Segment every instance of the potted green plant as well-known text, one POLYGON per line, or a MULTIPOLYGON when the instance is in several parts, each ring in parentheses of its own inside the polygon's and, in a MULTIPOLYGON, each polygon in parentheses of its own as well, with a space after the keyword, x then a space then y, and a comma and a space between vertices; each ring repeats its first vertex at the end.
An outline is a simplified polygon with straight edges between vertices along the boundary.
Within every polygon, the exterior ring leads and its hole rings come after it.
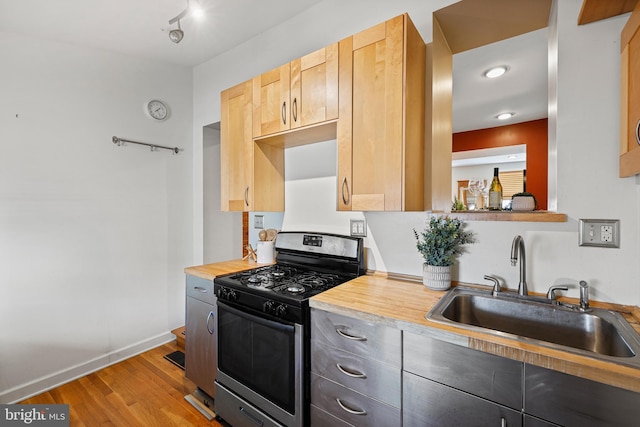
POLYGON ((423 270, 423 283, 427 288, 435 290, 447 290, 451 285, 451 267, 454 263, 455 259, 463 250, 462 245, 474 243, 473 233, 462 230, 465 224, 462 220, 446 216, 440 217, 432 216, 427 226, 420 234, 414 229, 417 249, 424 259, 423 270))

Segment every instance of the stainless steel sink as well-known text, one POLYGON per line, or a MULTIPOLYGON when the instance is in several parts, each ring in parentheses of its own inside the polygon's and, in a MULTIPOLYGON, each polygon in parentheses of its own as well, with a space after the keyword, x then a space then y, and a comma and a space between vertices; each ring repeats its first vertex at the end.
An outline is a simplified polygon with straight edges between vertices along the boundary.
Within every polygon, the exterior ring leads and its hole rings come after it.
POLYGON ((589 355, 593 357, 615 360, 615 362, 640 366, 640 337, 619 313, 601 309, 591 309, 586 312, 552 303, 550 299, 531 297, 522 297, 510 292, 502 292, 492 297, 491 292, 463 287, 454 287, 427 313, 426 318, 434 321, 453 325, 470 330, 477 330, 524 341, 534 341, 541 345, 589 355))

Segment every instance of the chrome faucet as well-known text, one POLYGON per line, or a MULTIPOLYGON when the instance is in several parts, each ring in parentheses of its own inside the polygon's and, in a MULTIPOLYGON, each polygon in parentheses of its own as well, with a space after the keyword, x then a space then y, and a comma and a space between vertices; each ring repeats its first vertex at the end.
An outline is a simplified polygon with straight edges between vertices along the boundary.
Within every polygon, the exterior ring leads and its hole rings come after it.
POLYGON ((516 266, 519 257, 520 261, 520 275, 518 287, 518 294, 524 296, 528 296, 528 290, 526 280, 526 262, 524 241, 521 235, 517 235, 514 239, 512 243, 511 252, 511 262, 512 266, 516 266))

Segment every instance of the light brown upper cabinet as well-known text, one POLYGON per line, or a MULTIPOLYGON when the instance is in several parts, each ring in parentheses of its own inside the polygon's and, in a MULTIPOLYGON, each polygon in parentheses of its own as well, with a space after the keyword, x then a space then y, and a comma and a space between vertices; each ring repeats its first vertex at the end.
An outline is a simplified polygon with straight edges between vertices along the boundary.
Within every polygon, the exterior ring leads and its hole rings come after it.
POLYGON ((338 118, 338 44, 334 43, 282 66, 258 76, 253 79, 253 137, 257 138, 338 118))
POLYGON ((338 158, 337 206, 339 210, 385 211, 424 211, 424 137, 426 45, 406 13, 339 42, 339 116, 337 136, 338 158))
POLYGON ((621 36, 621 97, 621 105, 620 118, 621 122, 620 135, 620 158, 619 173, 620 177, 632 176, 640 173, 640 36, 638 32, 640 25, 640 3, 638 3, 622 31, 621 36))
POLYGON ((250 80, 221 92, 221 211, 284 211, 284 148, 252 141, 252 81, 250 80))

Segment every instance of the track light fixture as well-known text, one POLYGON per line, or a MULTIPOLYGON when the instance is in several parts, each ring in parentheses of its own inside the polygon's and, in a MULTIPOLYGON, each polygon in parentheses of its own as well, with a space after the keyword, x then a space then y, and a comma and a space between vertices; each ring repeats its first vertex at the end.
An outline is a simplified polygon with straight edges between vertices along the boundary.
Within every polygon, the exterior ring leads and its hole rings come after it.
POLYGON ((174 43, 178 43, 182 40, 184 36, 184 32, 181 29, 180 22, 179 20, 177 21, 178 25, 178 29, 174 29, 169 32, 169 36, 170 40, 174 43))
POLYGON ((179 28, 169 31, 169 37, 172 42, 178 44, 184 37, 184 33, 182 29, 181 30, 180 20, 186 16, 190 12, 190 7, 189 0, 187 0, 187 7, 179 14, 170 20, 169 19, 169 24, 171 25, 177 22, 179 28))

